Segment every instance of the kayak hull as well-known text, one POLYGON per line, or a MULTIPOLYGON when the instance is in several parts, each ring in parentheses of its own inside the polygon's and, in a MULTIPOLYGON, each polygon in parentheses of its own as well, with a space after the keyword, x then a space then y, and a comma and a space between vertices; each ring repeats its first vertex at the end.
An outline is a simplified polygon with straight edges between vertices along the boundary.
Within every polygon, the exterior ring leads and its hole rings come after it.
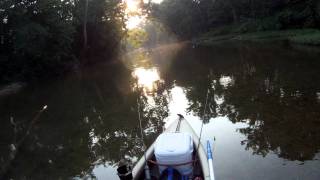
MULTIPOLYGON (((183 132, 191 134, 194 145, 194 147, 199 147, 197 153, 198 160, 200 161, 200 164, 204 180, 210 180, 209 164, 208 163, 206 151, 201 143, 199 144, 199 138, 193 129, 187 121, 186 119, 182 118, 183 119, 178 119, 173 122, 167 129, 165 129, 164 133, 175 132, 176 132, 177 127, 179 127, 179 132, 183 132)), ((146 163, 144 155, 136 164, 133 169, 132 171, 133 179, 136 180, 140 179, 141 175, 145 172, 143 171, 146 163)), ((154 149, 155 143, 153 143, 147 150, 145 153, 146 159, 149 160, 154 156, 154 149)))

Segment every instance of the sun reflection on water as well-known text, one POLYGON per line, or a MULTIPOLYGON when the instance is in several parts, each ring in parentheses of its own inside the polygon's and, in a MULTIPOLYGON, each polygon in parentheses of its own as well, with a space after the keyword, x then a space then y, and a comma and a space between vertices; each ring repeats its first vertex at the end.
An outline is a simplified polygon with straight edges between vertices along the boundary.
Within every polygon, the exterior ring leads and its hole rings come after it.
POLYGON ((144 92, 149 93, 151 93, 157 90, 159 83, 163 82, 162 81, 160 78, 160 76, 157 68, 152 68, 148 69, 144 68, 135 68, 132 74, 135 79, 136 77, 137 82, 136 86, 133 88, 142 88, 144 92))

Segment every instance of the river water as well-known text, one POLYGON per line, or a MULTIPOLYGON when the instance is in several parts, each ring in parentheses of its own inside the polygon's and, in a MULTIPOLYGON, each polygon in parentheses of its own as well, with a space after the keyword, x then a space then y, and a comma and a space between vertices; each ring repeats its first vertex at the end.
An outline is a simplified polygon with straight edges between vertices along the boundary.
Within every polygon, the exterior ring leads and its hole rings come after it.
POLYGON ((3 179, 117 179, 115 163, 124 158, 133 163, 137 161, 143 152, 140 136, 137 103, 139 103, 146 143, 151 144, 164 127, 177 118, 177 113, 182 113, 197 133, 204 120, 203 141, 214 140, 214 164, 216 179, 261 180, 293 179, 320 180, 320 54, 318 49, 309 47, 293 47, 283 43, 236 43, 228 42, 215 45, 211 47, 193 47, 188 44, 173 44, 147 50, 140 49, 127 54, 115 63, 94 66, 67 77, 38 84, 30 84, 18 92, 8 95, 0 96, 0 161, 3 179), (45 105, 47 109, 41 111, 45 105))

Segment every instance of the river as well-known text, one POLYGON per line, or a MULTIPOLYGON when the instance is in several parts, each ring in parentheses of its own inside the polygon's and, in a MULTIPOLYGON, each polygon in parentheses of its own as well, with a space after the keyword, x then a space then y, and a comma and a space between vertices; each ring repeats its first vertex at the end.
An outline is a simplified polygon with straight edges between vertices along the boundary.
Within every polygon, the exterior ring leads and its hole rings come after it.
POLYGON ((217 180, 227 179, 248 180, 268 180, 289 179, 320 180, 320 174, 320 50, 309 47, 293 47, 283 43, 250 43, 228 42, 215 45, 211 47, 193 47, 189 44, 171 44, 148 50, 140 49, 121 57, 117 63, 101 64, 63 78, 41 83, 29 84, 20 91, 0 97, 0 161, 3 179, 117 179, 115 163, 124 158, 133 163, 137 161, 143 152, 139 129, 137 102, 139 103, 146 143, 150 145, 165 126, 177 118, 177 113, 182 113, 195 130, 199 133, 202 120, 204 121, 202 141, 214 140, 214 167, 217 180))

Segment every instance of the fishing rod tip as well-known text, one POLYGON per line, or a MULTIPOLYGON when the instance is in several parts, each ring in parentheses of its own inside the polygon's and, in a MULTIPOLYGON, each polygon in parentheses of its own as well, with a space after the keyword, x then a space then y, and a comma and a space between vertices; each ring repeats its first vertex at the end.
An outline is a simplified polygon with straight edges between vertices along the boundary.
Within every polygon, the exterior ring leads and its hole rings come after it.
POLYGON ((178 115, 180 119, 184 119, 184 116, 180 114, 176 114, 178 115))

